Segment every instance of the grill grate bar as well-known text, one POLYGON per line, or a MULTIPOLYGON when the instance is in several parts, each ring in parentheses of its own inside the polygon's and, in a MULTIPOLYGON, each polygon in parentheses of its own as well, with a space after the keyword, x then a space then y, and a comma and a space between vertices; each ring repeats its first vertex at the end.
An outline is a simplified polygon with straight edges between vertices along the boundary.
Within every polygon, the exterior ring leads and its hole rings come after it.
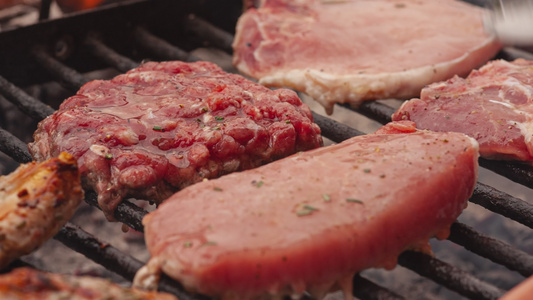
POLYGON ((372 119, 382 124, 385 124, 391 122, 391 117, 395 110, 395 109, 385 104, 375 101, 364 101, 358 105, 360 106, 355 107, 348 104, 342 104, 342 106, 347 108, 362 115, 372 119))
POLYGON ((58 79, 59 82, 66 88, 74 93, 78 91, 80 87, 89 81, 87 78, 75 70, 65 65, 53 57, 41 47, 35 47, 31 52, 34 59, 45 69, 58 79))
POLYGON ((352 281, 353 288, 353 295, 361 299, 374 300, 402 300, 406 298, 378 285, 371 281, 363 277, 356 273, 352 281))
POLYGON ((326 137, 335 142, 341 142, 347 139, 355 136, 364 135, 365 133, 355 129, 342 123, 336 121, 330 118, 328 118, 314 112, 312 112, 313 116, 314 122, 320 127, 322 135, 326 137))
POLYGON ((494 262, 505 266, 511 270, 517 271, 522 275, 526 277, 533 275, 533 256, 515 248, 506 243, 491 237, 482 234, 476 231, 471 227, 456 221, 451 227, 451 232, 448 239, 453 242, 462 246, 466 249, 469 250, 494 262))
POLYGON ((159 58, 174 60, 178 60, 191 62, 200 60, 201 59, 171 44, 165 40, 158 37, 149 32, 148 30, 143 27, 137 26, 134 30, 133 37, 138 46, 140 46, 145 50, 155 55, 159 58))
POLYGON ((202 18, 192 14, 185 18, 185 26, 187 30, 209 42, 211 46, 221 49, 231 54, 233 50, 232 46, 233 40, 233 35, 223 30, 202 18))
POLYGON ((398 260, 399 264, 452 290, 464 296, 474 299, 498 299, 506 292, 502 290, 482 281, 470 274, 449 264, 423 253, 412 251, 405 251, 399 256, 398 260))
POLYGON ((45 104, 29 95, 21 89, 11 83, 1 76, 0 77, 0 93, 8 100, 14 104, 22 110, 26 114, 35 120, 39 120, 43 119, 54 112, 54 109, 45 104))
POLYGON ((490 210, 516 221, 533 229, 533 206, 529 203, 497 190, 485 184, 478 182, 472 196, 469 200, 490 210))
MULTIPOLYGON (((127 200, 123 200, 117 207, 115 211, 115 218, 119 221, 127 225, 131 228, 135 230, 140 232, 144 232, 144 228, 142 224, 142 219, 148 212, 142 208, 132 203, 127 200)), ((93 191, 85 191, 85 202, 101 210, 98 204, 97 199, 97 194, 93 191)))
POLYGON ((130 70, 139 66, 139 63, 136 62, 127 57, 121 55, 106 45, 101 41, 92 35, 90 35, 85 39, 84 44, 91 53, 109 65, 120 71, 124 73, 130 70))
POLYGON ((16 137, 9 132, 0 127, 0 151, 10 156, 11 158, 20 163, 26 163, 32 161, 32 159, 28 151, 26 144, 16 137))
POLYGON ((533 189, 533 165, 526 165, 525 163, 501 161, 489 160, 481 158, 479 160, 480 166, 492 171, 509 179, 532 189, 533 189))

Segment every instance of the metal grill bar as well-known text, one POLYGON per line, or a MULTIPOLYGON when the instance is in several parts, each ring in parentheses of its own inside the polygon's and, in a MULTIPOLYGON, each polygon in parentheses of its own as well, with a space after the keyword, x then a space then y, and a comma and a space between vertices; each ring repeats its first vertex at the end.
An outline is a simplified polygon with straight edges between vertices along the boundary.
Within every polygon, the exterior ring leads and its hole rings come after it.
POLYGON ((81 86, 89 81, 86 77, 79 73, 75 70, 63 64, 46 52, 43 47, 35 47, 31 52, 33 57, 42 67, 48 71, 66 88, 73 92, 77 92, 81 86))
POLYGON ((32 118, 38 120, 44 119, 47 116, 53 113, 55 111, 51 107, 32 97, 19 88, 14 85, 1 76, 0 77, 0 93, 8 100, 14 104, 22 110, 26 114, 32 118))
POLYGON ((27 149, 26 144, 16 137, 9 132, 0 127, 0 151, 8 155, 16 161, 20 163, 26 163, 32 161, 32 159, 27 149))
POLYGON ((482 206, 492 211, 516 221, 533 229, 533 205, 529 204, 529 203, 497 190, 487 185, 480 183, 478 183, 470 200, 472 202, 482 206))
POLYGON ((462 246, 466 249, 471 251, 492 261, 505 266, 511 270, 517 271, 522 275, 526 277, 533 275, 533 256, 526 253, 513 247, 508 244, 501 241, 482 234, 476 231, 471 227, 456 221, 451 227, 451 233, 448 239, 453 242, 462 246))
POLYGON ((127 57, 121 55, 106 45, 101 41, 92 35, 90 35, 85 39, 84 44, 91 53, 106 63, 118 70, 122 72, 126 72, 130 70, 139 66, 139 63, 132 60, 127 57))
POLYGON ((442 261, 423 253, 412 251, 405 251, 399 256, 398 260, 399 264, 452 290, 464 296, 474 299, 498 299, 506 292, 480 280, 468 273, 442 261))
POLYGON ((231 54, 233 50, 232 47, 233 39, 233 35, 225 31, 205 20, 204 19, 192 14, 190 14, 185 20, 185 25, 187 30, 193 33, 197 36, 201 37, 210 43, 210 45, 223 50, 231 54))
POLYGON ((356 273, 352 281, 353 288, 353 295, 361 299, 374 300, 404 300, 404 297, 382 287, 363 277, 356 273))
POLYGON ((524 164, 526 163, 513 162, 497 161, 480 158, 479 160, 480 166, 490 170, 503 176, 513 181, 533 189, 533 166, 524 164))
POLYGON ((145 50, 155 55, 159 58, 174 60, 178 60, 191 62, 200 60, 201 59, 167 42, 167 41, 156 36, 151 33, 143 27, 137 26, 134 30, 133 37, 136 43, 140 46, 145 50))

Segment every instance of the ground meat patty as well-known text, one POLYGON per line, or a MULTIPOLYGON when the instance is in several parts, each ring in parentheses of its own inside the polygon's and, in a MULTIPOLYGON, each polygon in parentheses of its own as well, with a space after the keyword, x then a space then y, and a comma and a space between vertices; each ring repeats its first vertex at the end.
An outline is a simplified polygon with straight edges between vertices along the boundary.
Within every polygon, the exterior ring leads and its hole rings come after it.
POLYGON ((187 63, 175 61, 159 63, 150 62, 108 81, 97 80, 85 84, 76 95, 64 101, 57 112, 42 121, 34 135, 35 142, 29 144, 29 149, 35 160, 43 160, 65 150, 77 158, 84 184, 98 192, 98 201, 108 219, 113 219, 113 212, 117 204, 126 196, 146 198, 157 203, 163 201, 177 190, 206 178, 212 178, 235 171, 249 169, 296 152, 315 148, 323 145, 319 127, 313 123, 310 110, 293 91, 285 89, 271 90, 237 75, 225 73, 216 65, 206 62, 187 63))

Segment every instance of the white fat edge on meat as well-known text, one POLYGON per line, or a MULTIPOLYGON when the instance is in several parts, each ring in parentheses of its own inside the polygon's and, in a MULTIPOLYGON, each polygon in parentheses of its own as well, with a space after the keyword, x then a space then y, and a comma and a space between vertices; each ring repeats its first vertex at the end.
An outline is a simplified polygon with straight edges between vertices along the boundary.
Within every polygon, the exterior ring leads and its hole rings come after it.
POLYGON ((489 45, 495 43, 495 38, 487 38, 486 42, 472 49, 456 59, 440 63, 399 71, 380 73, 337 74, 316 69, 304 69, 284 70, 267 75, 259 79, 259 83, 268 86, 287 86, 306 93, 322 105, 328 114, 332 114, 335 103, 350 103, 354 105, 360 104, 364 100, 373 99, 412 97, 418 94, 425 85, 452 77, 457 72, 456 67, 462 65, 469 65, 473 68, 478 64, 477 60, 472 61, 471 57, 485 54, 489 45))
POLYGON ((106 147, 106 146, 94 144, 89 147, 89 148, 91 151, 97 155, 105 158, 108 153, 109 155, 109 148, 106 147))

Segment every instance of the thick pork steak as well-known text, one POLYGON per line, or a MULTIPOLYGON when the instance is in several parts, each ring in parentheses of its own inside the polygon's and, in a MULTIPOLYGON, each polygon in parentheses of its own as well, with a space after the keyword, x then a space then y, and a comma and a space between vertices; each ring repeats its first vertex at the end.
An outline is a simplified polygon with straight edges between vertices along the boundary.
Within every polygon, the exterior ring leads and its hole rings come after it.
POLYGON ((29 149, 35 160, 42 160, 64 151, 71 153, 78 161, 84 185, 93 189, 98 193, 98 202, 108 218, 112 220, 115 207, 125 196, 140 197, 156 202, 161 202, 177 190, 206 178, 212 178, 238 170, 249 169, 296 152, 319 147, 322 143, 319 127, 313 123, 310 110, 293 91, 282 89, 273 91, 238 75, 225 73, 216 65, 206 62, 187 63, 175 61, 159 63, 150 62, 108 81, 97 80, 84 85, 76 95, 64 101, 57 112, 42 121, 34 135, 35 142, 29 144, 29 149))
POLYGON ((286 86, 307 93, 331 112, 335 103, 356 103, 360 101, 384 98, 408 98, 417 96, 424 85, 449 78, 456 74, 464 75, 493 57, 501 46, 495 39, 484 32, 482 18, 482 9, 460 1, 451 0, 431 1, 407 0, 343 0, 339 1, 323 0, 264 0, 260 8, 247 10, 238 21, 234 43, 234 64, 242 72, 269 86, 286 86))
POLYGON ((392 116, 392 120, 411 120, 415 122, 418 128, 436 131, 452 131, 464 133, 476 139, 480 145, 480 156, 490 159, 507 159, 533 162, 533 62, 520 59, 513 62, 499 60, 490 62, 478 70, 473 72, 465 79, 455 77, 446 81, 432 84, 422 90, 420 99, 413 99, 404 103, 392 116))
POLYGON ((339 144, 297 154, 255 169, 227 175, 217 179, 202 182, 179 191, 143 220, 147 245, 152 257, 148 264, 137 273, 135 283, 141 286, 153 281, 159 270, 178 280, 188 289, 224 299, 247 299, 281 295, 298 295, 307 290, 319 299, 337 283, 351 298, 351 279, 356 272, 373 267, 393 268, 396 264, 397 256, 406 249, 429 250, 428 239, 434 236, 441 238, 447 237, 450 225, 466 206, 477 179, 478 144, 475 140, 461 133, 438 133, 415 130, 414 124, 405 121, 387 125, 377 133, 353 138, 339 144))

